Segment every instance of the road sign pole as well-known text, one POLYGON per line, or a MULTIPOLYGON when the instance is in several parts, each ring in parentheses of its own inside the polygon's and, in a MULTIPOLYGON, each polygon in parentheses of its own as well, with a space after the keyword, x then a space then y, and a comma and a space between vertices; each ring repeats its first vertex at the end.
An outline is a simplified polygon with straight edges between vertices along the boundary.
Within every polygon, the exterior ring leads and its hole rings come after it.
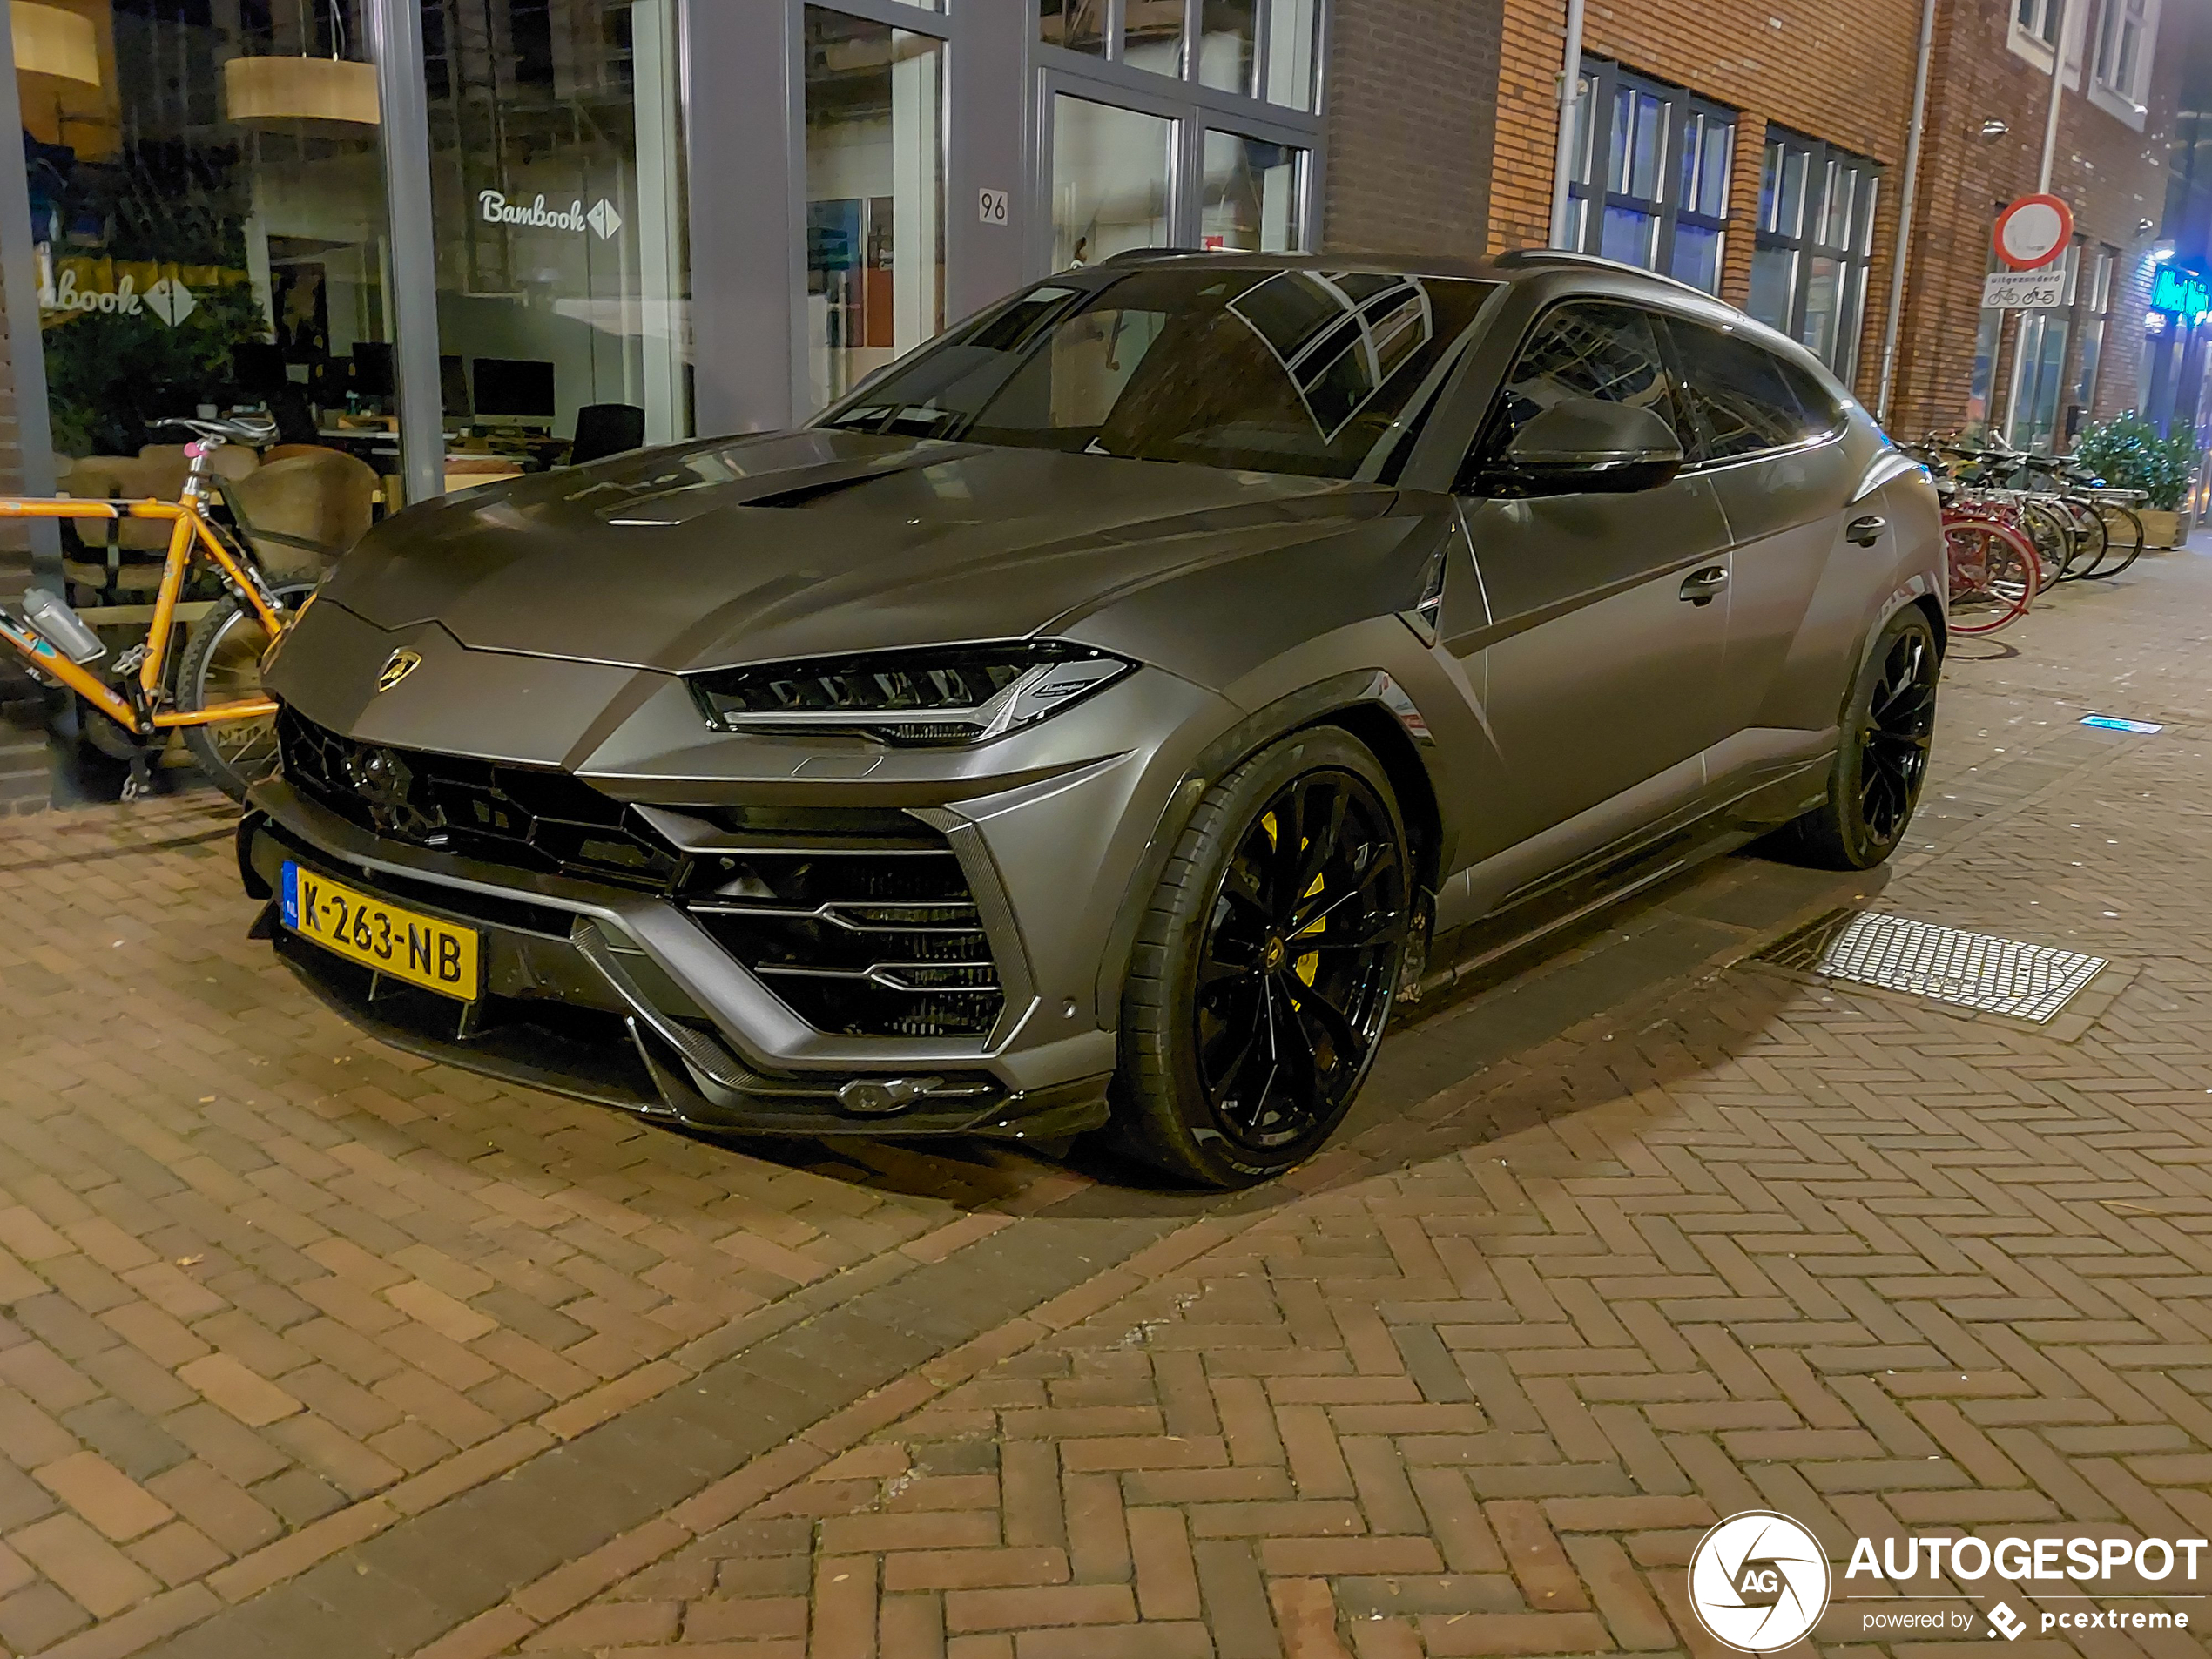
POLYGON ((2054 54, 2051 91, 2036 194, 2049 193, 2058 135, 2067 51, 2067 0, 2051 0, 2054 8, 2054 54))

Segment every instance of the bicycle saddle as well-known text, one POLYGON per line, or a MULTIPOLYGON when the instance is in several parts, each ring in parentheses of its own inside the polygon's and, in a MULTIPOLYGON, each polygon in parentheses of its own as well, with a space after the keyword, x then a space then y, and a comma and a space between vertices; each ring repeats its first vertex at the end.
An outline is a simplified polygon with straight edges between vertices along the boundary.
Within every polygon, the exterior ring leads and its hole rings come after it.
POLYGON ((230 418, 209 419, 172 417, 150 423, 156 428, 176 428, 188 430, 203 439, 223 442, 237 442, 258 448, 273 442, 277 435, 276 421, 267 415, 230 418))

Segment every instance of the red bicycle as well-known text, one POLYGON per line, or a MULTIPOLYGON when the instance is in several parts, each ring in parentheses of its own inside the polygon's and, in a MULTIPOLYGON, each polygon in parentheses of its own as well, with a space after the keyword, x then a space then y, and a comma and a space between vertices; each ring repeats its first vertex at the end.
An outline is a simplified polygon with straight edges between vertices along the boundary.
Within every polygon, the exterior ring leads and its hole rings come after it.
POLYGON ((2041 586, 2041 565, 2033 544, 2022 531, 1993 518, 1966 511, 1956 515, 1946 506, 1944 524, 1947 563, 1949 627, 1955 635, 1985 635, 2000 631, 2027 613, 2041 586))
POLYGON ((1994 633, 2024 616, 2044 585, 2043 565, 2016 502, 2005 492, 1983 492, 1966 488, 1932 445, 1899 446, 1931 470, 1941 502, 1947 563, 1949 626, 1954 634, 1975 636, 1994 633))

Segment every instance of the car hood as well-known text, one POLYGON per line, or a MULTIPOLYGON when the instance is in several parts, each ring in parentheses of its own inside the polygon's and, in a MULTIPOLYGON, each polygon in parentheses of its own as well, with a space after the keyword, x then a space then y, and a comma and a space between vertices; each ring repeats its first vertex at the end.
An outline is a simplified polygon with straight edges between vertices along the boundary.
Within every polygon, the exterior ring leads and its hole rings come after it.
POLYGON ((1039 450, 814 430, 693 444, 489 487, 397 515, 368 536, 325 585, 327 597, 379 627, 395 630, 435 619, 465 646, 676 671, 953 641, 1015 637, 1066 626, 1113 599, 1197 566, 1262 554, 1388 513, 1396 492, 1379 486, 1039 450))

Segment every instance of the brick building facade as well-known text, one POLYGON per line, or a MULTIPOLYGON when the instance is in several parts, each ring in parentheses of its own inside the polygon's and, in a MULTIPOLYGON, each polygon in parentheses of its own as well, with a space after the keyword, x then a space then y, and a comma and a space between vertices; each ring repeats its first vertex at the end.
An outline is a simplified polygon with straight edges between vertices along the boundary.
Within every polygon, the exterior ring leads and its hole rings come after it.
MULTIPOLYGON (((1878 391, 1920 17, 1919 0, 1592 0, 1584 24, 1583 57, 1717 105, 1734 118, 1719 294, 1734 304, 1750 301, 1768 139, 1784 135, 1878 177, 1863 305, 1852 320, 1857 347, 1838 353, 1838 364, 1871 405, 1878 391)), ((2034 189, 2050 84, 2048 48, 2017 24, 2015 0, 1939 0, 1913 233, 1890 415, 1894 430, 1915 433, 2005 413, 2021 323, 2010 317, 1981 375, 1990 389, 1974 403, 1980 294, 1994 212, 2006 200, 2034 189), (2002 122, 2002 135, 1983 136, 1986 122, 2002 122)), ((2070 394, 2079 376, 2096 252, 2109 250, 2112 273, 2091 416, 2105 415, 2134 403, 2150 232, 2164 189, 2170 64, 2152 71, 2141 126, 2087 94, 2105 10, 2127 0, 2073 0, 2067 25, 2074 68, 2064 104, 2052 187, 2075 210, 2084 277, 2058 374, 2070 394)), ((1548 239, 1565 0, 1502 0, 1487 242, 1493 251, 1548 239)))
MULTIPOLYGON (((2051 85, 2047 57, 2039 65, 2013 48, 2017 31, 2008 7, 1984 0, 1939 9, 1916 245, 1909 266, 1893 425, 1905 432, 1957 425, 1979 415, 2002 419, 2011 395, 2023 319, 2008 315, 1986 376, 1990 390, 1986 410, 1973 408, 1981 280, 1987 268, 1991 223, 1998 207, 2035 187, 2051 85), (2005 121, 2007 132, 1986 140, 1978 135, 1985 120, 2005 121)), ((2110 249, 2114 260, 2101 358, 2086 418, 2101 419, 2135 405, 2141 325, 2152 273, 2148 255, 2164 198, 2176 54, 2160 54, 2141 130, 2080 92, 2087 70, 2075 67, 2064 99, 2050 187, 2071 206, 2088 269, 2097 249, 2110 249)), ((2072 403, 2093 294, 2077 300, 2060 379, 2072 403)), ((2098 14, 2091 12, 2087 30, 2070 24, 2068 37, 2093 36, 2098 14)))

